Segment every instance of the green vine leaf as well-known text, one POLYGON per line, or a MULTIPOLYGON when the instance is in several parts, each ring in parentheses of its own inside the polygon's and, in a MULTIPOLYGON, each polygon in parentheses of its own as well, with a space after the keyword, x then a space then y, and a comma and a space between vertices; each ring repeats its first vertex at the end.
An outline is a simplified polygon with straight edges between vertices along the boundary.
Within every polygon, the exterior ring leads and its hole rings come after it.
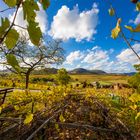
POLYGON ((4 0, 4 1, 9 7, 13 7, 16 6, 17 2, 17 0, 4 0))
POLYGON ((30 37, 31 42, 35 45, 38 46, 41 38, 42 37, 42 33, 40 29, 40 27, 38 27, 38 23, 34 22, 30 21, 32 22, 29 22, 29 25, 27 29, 30 37))
POLYGON ((15 29, 11 29, 8 33, 6 37, 5 43, 8 49, 12 49, 16 44, 17 41, 19 37, 19 35, 15 29))
POLYGON ((6 57, 8 64, 12 66, 19 74, 20 72, 20 67, 18 62, 16 58, 13 54, 7 54, 6 57))
POLYGON ((1 18, 1 22, 0 31, 0 38, 3 36, 9 27, 10 26, 10 22, 9 22, 8 18, 3 19, 5 18, 1 18))
POLYGON ((36 2, 33 0, 27 0, 25 1, 24 1, 22 5, 23 5, 23 7, 24 19, 27 19, 28 22, 33 21, 35 21, 36 14, 35 11, 39 11, 39 8, 37 2, 36 2))

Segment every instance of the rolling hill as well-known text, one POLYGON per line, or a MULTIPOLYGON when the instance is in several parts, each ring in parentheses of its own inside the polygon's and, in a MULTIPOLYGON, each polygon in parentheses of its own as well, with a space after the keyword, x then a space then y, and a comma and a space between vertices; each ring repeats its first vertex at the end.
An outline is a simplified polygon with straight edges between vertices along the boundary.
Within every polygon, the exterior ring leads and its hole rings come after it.
POLYGON ((89 70, 82 68, 78 68, 74 69, 68 72, 71 74, 107 74, 107 73, 101 70, 89 70))

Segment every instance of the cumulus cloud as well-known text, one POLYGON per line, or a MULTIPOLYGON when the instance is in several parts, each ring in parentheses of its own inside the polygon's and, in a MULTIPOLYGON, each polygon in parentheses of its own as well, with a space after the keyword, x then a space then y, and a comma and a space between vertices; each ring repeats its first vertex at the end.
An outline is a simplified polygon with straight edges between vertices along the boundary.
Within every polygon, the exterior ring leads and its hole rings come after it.
MULTIPOLYGON (((71 52, 66 58, 66 60, 63 65, 65 67, 69 69, 77 68, 82 67, 88 69, 98 69, 103 70, 110 73, 119 73, 130 72, 135 71, 133 67, 134 64, 138 63, 138 61, 139 61, 135 55, 132 51, 133 50, 128 49, 122 50, 112 61, 111 53, 112 55, 113 51, 112 49, 108 50, 102 50, 99 46, 95 46, 91 49, 89 49, 82 51, 78 50, 78 51, 71 52)), ((133 45, 133 47, 139 54, 140 56, 140 44, 137 44, 133 45)))
MULTIPOLYGON (((128 48, 128 49, 123 50, 118 56, 117 54, 117 59, 123 62, 125 62, 129 63, 133 65, 139 63, 139 59, 137 57, 133 52, 132 50, 128 48)), ((136 52, 140 55, 140 44, 135 44, 132 46, 136 52)))
POLYGON ((57 14, 53 17, 53 21, 51 25, 51 30, 50 28, 49 35, 51 35, 53 38, 58 39, 67 40, 71 38, 73 38, 77 41, 80 41, 84 39, 88 40, 88 41, 92 39, 93 35, 97 33, 96 27, 98 23, 98 16, 99 10, 96 3, 94 3, 91 10, 84 11, 80 12, 77 4, 73 9, 69 9, 66 5, 62 6, 61 9, 58 10, 57 14))
POLYGON ((82 51, 78 50, 78 51, 71 52, 66 58, 66 62, 65 60, 64 65, 67 64, 71 64, 71 68, 74 67, 81 67, 83 66, 84 68, 93 69, 101 69, 109 63, 108 60, 109 60, 109 56, 107 51, 101 50, 99 46, 95 46, 91 49, 89 49, 82 51))
MULTIPOLYGON (((48 23, 47 20, 47 16, 41 5, 41 4, 38 3, 39 7, 40 10, 38 11, 36 11, 37 16, 36 17, 36 22, 40 23, 39 24, 40 30, 41 28, 42 33, 46 34, 47 32, 47 27, 48 23)), ((23 15, 23 10, 21 7, 18 11, 15 21, 15 24, 23 27, 27 27, 27 22, 28 21, 24 20, 23 15)), ((10 13, 9 18, 12 23, 15 13, 11 14, 10 13)), ((19 31, 23 31, 21 32, 26 31, 18 27, 14 27, 19 31)))
POLYGON ((100 62, 102 61, 100 60, 105 61, 109 59, 108 56, 107 51, 100 50, 96 50, 96 51, 93 50, 89 52, 83 60, 82 62, 85 63, 83 62, 91 64, 92 63, 94 63, 100 61, 100 62))
POLYGON ((80 60, 84 57, 84 54, 78 50, 78 51, 71 52, 66 58, 65 64, 71 64, 72 65, 75 61, 80 60))

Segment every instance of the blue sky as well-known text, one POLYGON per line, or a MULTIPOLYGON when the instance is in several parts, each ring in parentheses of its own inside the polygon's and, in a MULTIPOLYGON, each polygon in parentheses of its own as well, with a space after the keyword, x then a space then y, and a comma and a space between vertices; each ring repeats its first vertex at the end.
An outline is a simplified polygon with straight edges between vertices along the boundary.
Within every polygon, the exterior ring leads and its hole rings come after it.
MULTIPOLYGON (((72 17, 72 12, 75 6, 77 5, 78 12, 79 16, 83 11, 90 11, 95 3, 97 6, 98 12, 96 15, 97 18, 93 17, 93 20, 91 16, 92 23, 86 23, 89 24, 95 24, 95 19, 97 23, 98 24, 94 27, 93 25, 94 30, 96 30, 96 31, 95 35, 93 32, 91 39, 87 40, 87 38, 81 37, 81 41, 76 41, 76 37, 70 37, 70 38, 66 40, 65 39, 63 44, 65 51, 66 49, 66 63, 63 64, 63 66, 69 69, 71 69, 77 67, 82 67, 90 69, 103 69, 109 72, 125 72, 134 71, 133 64, 138 63, 137 59, 128 48, 125 43, 121 38, 114 40, 110 37, 111 31, 115 26, 116 22, 116 21, 115 17, 113 17, 109 16, 108 11, 110 7, 109 3, 105 0, 88 0, 88 2, 83 0, 52 0, 51 5, 47 11, 48 18, 49 24, 49 28, 51 28, 52 22, 57 24, 57 21, 54 21, 54 17, 55 17, 59 18, 56 20, 61 20, 61 17, 58 16, 58 11, 62 10, 63 12, 61 16, 64 17, 64 14, 65 10, 61 7, 65 6, 68 7, 72 17), (93 51, 90 49, 95 48, 96 48, 97 45, 97 49, 93 49, 93 51)), ((111 2, 113 6, 117 13, 118 17, 122 18, 122 25, 130 25, 135 26, 136 18, 138 17, 139 13, 135 11, 135 5, 128 0, 117 0, 113 0, 109 2, 111 2)), ((131 44, 136 46, 136 49, 139 53, 139 44, 136 44, 136 41, 131 44)), ((127 36, 131 36, 131 35, 125 28, 124 30, 127 36)), ((71 24, 72 27, 75 22, 74 20, 71 24)), ((66 29, 71 27, 67 26, 66 25, 65 31, 66 29)), ((135 38, 138 38, 137 35, 135 35, 135 38)), ((60 33, 62 28, 60 26, 60 33)), ((88 37, 88 32, 87 35, 88 37)))
MULTIPOLYGON (((111 30, 115 27, 116 23, 115 17, 111 17, 108 13, 109 5, 108 0, 87 0, 89 1, 83 0, 51 0, 51 6, 46 10, 46 14, 41 8, 41 12, 37 14, 38 18, 37 20, 40 24, 41 29, 45 35, 49 35, 55 39, 62 39, 63 41, 62 45, 66 53, 65 52, 66 59, 64 63, 60 67, 64 67, 70 69, 81 67, 89 69, 99 69, 104 70, 108 72, 127 72, 134 71, 133 64, 139 63, 136 57, 127 46, 124 41, 120 38, 113 40, 111 37, 111 30)), ((122 18, 122 25, 130 25, 135 26, 140 23, 140 13, 135 11, 135 5, 128 0, 114 0, 110 0, 113 6, 116 10, 118 17, 122 18)), ((140 45, 136 42, 132 42, 131 44, 136 50, 140 55, 140 45)), ((17 18, 16 23, 24 25, 21 19, 20 20, 22 12, 20 12, 17 18)), ((131 37, 131 34, 127 30, 123 28, 124 31, 127 37, 131 37)), ((3 15, 1 14, 0 16, 7 16, 12 17, 12 12, 8 12, 3 15)), ((4 5, 1 0, 0 1, 0 9, 4 9, 4 5)), ((139 34, 135 34, 133 38, 139 39, 139 34)))

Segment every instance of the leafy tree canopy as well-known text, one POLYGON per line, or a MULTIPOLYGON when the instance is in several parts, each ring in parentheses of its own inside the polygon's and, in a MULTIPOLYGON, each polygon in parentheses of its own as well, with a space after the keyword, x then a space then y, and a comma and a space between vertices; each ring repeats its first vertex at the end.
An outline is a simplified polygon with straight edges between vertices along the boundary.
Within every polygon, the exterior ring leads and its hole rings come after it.
POLYGON ((67 69, 62 68, 58 70, 57 77, 58 82, 62 85, 65 85, 66 86, 69 82, 71 78, 70 77, 67 71, 65 70, 67 69))

